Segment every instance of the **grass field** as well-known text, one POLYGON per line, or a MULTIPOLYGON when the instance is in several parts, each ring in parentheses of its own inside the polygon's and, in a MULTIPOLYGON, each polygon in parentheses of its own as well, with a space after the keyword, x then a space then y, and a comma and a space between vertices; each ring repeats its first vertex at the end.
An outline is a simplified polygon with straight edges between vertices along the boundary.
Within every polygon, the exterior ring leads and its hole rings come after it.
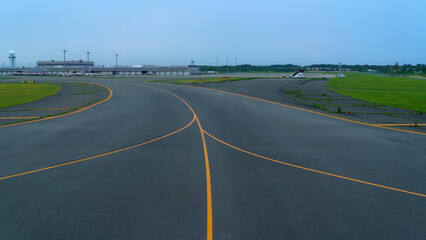
POLYGON ((422 80, 393 77, 385 77, 361 73, 344 73, 348 78, 336 78, 330 79, 327 85, 332 91, 348 96, 362 100, 374 103, 401 108, 410 110, 426 112, 426 81, 422 80))
POLYGON ((21 83, 0 83, 0 108, 3 108, 20 104, 34 101, 54 94, 60 90, 60 86, 52 84, 40 83, 29 84, 21 83))

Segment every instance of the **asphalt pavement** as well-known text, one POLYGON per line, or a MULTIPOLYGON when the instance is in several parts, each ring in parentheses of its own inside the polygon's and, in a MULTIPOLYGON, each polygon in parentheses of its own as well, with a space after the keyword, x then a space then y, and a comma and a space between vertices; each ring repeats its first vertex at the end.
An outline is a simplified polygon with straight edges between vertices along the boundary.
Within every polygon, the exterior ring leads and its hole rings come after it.
POLYGON ((221 92, 197 87, 145 82, 141 79, 77 79, 82 82, 100 83, 112 89, 113 94, 110 100, 79 113, 39 122, 0 128, 0 239, 304 239, 426 239, 426 135, 364 125, 229 93, 235 92, 280 103, 279 86, 292 80, 278 79, 271 83, 256 80, 209 85, 220 86, 221 92))

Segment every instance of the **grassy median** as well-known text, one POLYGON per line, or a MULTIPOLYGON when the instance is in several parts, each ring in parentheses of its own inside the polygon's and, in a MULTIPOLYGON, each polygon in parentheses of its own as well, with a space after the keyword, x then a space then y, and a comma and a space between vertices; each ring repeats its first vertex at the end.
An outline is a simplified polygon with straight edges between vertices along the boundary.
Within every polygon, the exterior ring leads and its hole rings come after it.
POLYGON ((43 83, 0 83, 0 108, 3 108, 20 104, 35 101, 54 94, 60 90, 60 86, 59 85, 43 83))
POLYGON ((336 78, 330 79, 327 85, 332 91, 358 99, 374 103, 417 111, 426 112, 426 80, 411 79, 396 77, 385 77, 361 73, 344 73, 348 78, 336 78))

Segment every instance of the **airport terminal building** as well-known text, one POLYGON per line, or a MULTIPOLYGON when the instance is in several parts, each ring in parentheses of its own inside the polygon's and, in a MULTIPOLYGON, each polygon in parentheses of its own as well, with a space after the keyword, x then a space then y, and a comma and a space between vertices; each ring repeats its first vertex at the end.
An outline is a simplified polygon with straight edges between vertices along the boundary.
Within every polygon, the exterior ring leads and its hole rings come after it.
POLYGON ((37 67, 32 68, 14 67, 0 68, 0 75, 69 75, 74 74, 83 75, 112 76, 142 76, 146 75, 157 76, 168 76, 191 75, 199 74, 199 67, 191 66, 157 66, 147 65, 125 66, 108 67, 100 66, 95 66, 94 61, 84 61, 80 60, 74 61, 58 61, 53 60, 49 61, 37 61, 37 67))

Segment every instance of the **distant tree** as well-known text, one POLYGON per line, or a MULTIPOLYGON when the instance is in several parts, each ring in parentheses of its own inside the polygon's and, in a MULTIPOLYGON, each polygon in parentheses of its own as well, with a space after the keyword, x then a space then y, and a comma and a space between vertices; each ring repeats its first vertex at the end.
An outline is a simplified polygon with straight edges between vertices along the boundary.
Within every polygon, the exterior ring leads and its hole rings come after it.
POLYGON ((386 72, 390 74, 393 74, 393 66, 392 65, 388 65, 386 66, 387 70, 386 72))
POLYGON ((408 64, 408 71, 406 72, 410 73, 414 73, 414 66, 410 64, 408 64))
POLYGON ((397 61, 394 66, 394 70, 398 75, 400 73, 400 69, 399 64, 397 61))
MULTIPOLYGON (((398 62, 393 65, 342 65, 342 68, 351 70, 352 71, 366 72, 370 69, 383 73, 393 74, 412 73, 415 71, 426 73, 426 64, 419 64, 415 65, 407 64, 400 66, 398 62)), ((294 72, 300 69, 303 69, 304 67, 296 65, 290 64, 277 64, 266 66, 258 66, 247 64, 243 64, 236 66, 227 66, 230 73, 237 71, 240 72, 277 72, 275 73, 284 72, 294 72)), ((315 69, 330 71, 337 70, 339 66, 336 64, 314 64, 309 66, 305 66, 305 68, 310 69, 314 68, 315 69)), ((217 71, 220 73, 226 73, 226 66, 213 66, 205 65, 203 66, 199 66, 201 72, 213 71, 217 71)))

